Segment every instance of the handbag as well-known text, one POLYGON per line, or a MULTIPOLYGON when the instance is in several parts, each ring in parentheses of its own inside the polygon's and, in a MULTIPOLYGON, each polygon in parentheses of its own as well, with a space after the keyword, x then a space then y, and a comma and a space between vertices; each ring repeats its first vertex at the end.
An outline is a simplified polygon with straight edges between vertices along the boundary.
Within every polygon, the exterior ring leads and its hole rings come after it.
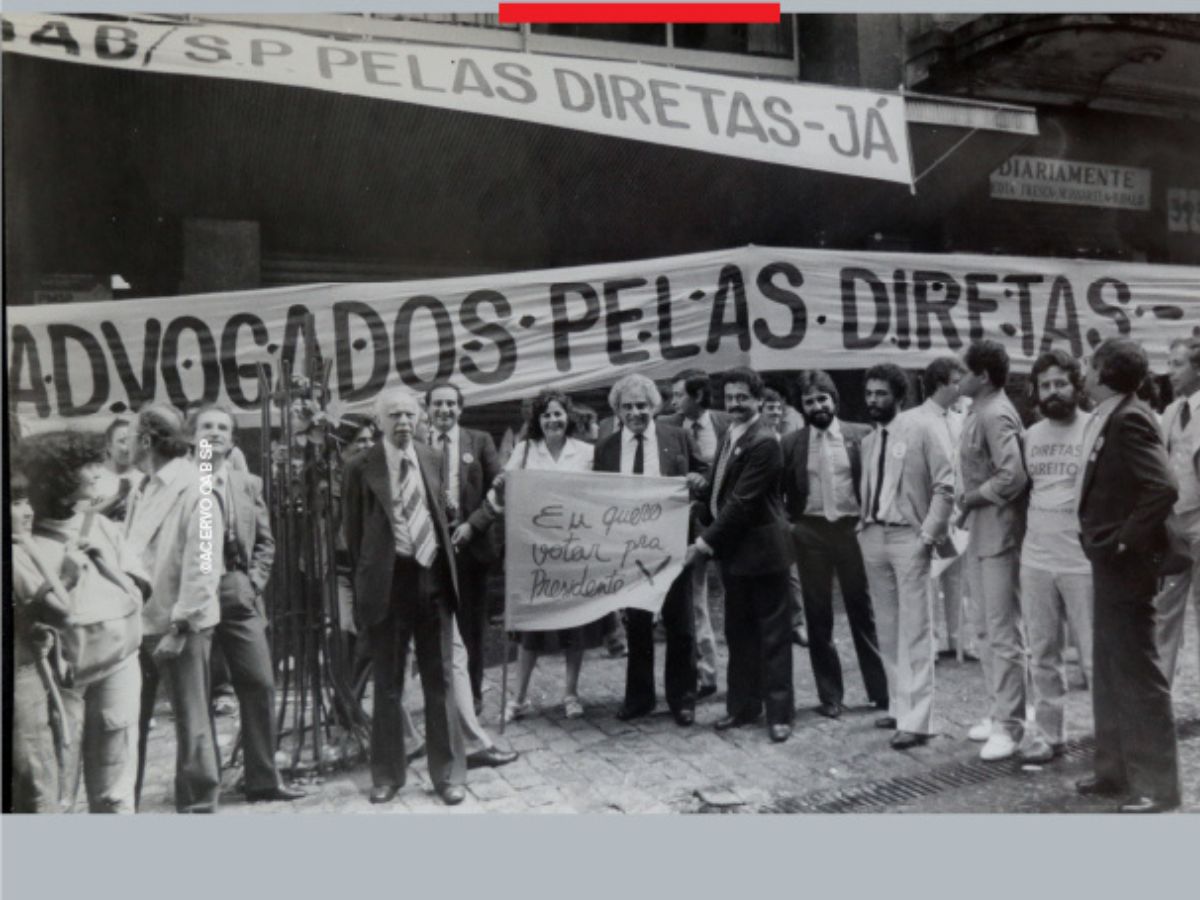
MULTIPOLYGON (((95 547, 81 560, 77 553, 78 547, 66 547, 59 572, 49 565, 30 543, 26 549, 51 591, 66 604, 70 612, 68 621, 57 626, 63 657, 69 668, 67 684, 83 686, 105 675, 138 650, 141 640, 141 594, 131 580, 111 567, 95 547)), ((81 542, 90 530, 96 513, 88 512, 79 535, 81 542)), ((66 542, 60 535, 34 530, 36 535, 66 542)))

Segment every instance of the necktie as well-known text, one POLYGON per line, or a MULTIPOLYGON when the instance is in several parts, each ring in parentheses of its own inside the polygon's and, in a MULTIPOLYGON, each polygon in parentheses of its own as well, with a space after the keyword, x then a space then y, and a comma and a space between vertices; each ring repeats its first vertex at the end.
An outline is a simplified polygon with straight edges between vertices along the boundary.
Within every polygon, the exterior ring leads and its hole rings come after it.
POLYGON ((638 434, 633 436, 636 442, 636 447, 633 462, 632 474, 639 475, 644 474, 644 454, 645 438, 644 434, 638 434))
POLYGON ((818 438, 819 466, 821 485, 821 492, 824 514, 828 521, 833 522, 838 519, 833 479, 833 469, 829 444, 830 438, 828 431, 816 431, 818 438))
POLYGON ((1185 401, 1182 407, 1180 414, 1181 432, 1186 430, 1190 422, 1191 415, 1190 406, 1190 402, 1185 401))
POLYGON ((691 428, 693 436, 698 446, 702 431, 701 421, 697 420, 692 423, 691 428))
POLYGON ((451 471, 452 462, 450 436, 447 432, 440 435, 441 449, 441 475, 443 487, 446 497, 446 506, 448 511, 457 510, 457 504, 452 490, 451 471))
POLYGON ((718 516, 718 500, 728 461, 730 446, 728 435, 717 451, 717 464, 714 479, 713 488, 710 500, 710 510, 714 518, 718 516))
POLYGON ((881 428, 881 439, 879 456, 869 519, 878 522, 880 500, 886 460, 888 431, 881 428))
POLYGON ((426 568, 432 565, 436 552, 436 543, 432 522, 420 489, 416 482, 417 476, 407 456, 402 456, 400 462, 400 471, 397 503, 398 521, 402 526, 404 540, 398 540, 398 549, 403 546, 406 540, 412 556, 420 565, 426 568))

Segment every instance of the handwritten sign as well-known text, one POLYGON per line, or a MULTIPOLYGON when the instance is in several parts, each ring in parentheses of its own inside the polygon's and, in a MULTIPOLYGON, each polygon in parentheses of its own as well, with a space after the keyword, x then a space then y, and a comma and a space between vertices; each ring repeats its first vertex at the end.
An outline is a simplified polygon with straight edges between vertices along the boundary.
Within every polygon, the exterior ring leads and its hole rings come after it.
POLYGON ((584 625, 622 607, 658 612, 668 589, 681 570, 687 541, 688 519, 688 492, 685 479, 593 473, 575 473, 517 470, 506 477, 506 611, 509 630, 550 630, 584 625))

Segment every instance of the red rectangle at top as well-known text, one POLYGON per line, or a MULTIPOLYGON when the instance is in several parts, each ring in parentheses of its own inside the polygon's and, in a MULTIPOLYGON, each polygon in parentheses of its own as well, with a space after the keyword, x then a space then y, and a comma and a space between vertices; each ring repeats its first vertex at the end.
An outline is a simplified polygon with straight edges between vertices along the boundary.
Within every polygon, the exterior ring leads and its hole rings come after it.
POLYGON ((778 3, 510 3, 500 2, 499 7, 499 21, 504 24, 546 24, 550 23, 579 24, 619 23, 624 24, 673 23, 685 24, 694 23, 734 23, 777 24, 780 20, 780 7, 778 3))

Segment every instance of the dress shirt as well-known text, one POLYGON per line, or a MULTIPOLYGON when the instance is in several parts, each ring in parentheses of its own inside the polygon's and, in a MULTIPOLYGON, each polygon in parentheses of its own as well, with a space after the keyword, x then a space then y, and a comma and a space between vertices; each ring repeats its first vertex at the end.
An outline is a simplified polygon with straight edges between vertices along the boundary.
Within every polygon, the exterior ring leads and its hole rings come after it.
POLYGON ((806 515, 822 517, 832 521, 848 517, 857 517, 860 512, 860 506, 855 496, 849 457, 838 419, 834 419, 827 429, 812 428, 810 432, 807 461, 809 488, 805 511, 806 515), (822 465, 822 452, 827 455, 829 468, 832 478, 832 503, 827 503, 824 488, 825 477, 822 465))
MULTIPOLYGON (((660 476, 660 463, 655 423, 652 420, 642 435, 644 439, 643 454, 643 475, 660 476)), ((620 472, 624 474, 631 474, 634 470, 634 460, 638 443, 636 438, 627 427, 619 431, 621 444, 620 472)))
POLYGON ((881 498, 877 517, 873 520, 883 524, 898 525, 908 524, 901 513, 897 510, 895 502, 902 473, 906 448, 906 435, 898 414, 891 422, 878 428, 871 459, 863 462, 867 475, 868 492, 863 498, 869 512, 877 489, 881 498), (880 453, 883 449, 883 433, 887 433, 887 444, 882 483, 878 488, 875 483, 878 475, 880 453))
POLYGON ((398 555, 411 557, 413 552, 413 538, 407 522, 401 523, 395 518, 396 506, 400 483, 400 461, 402 457, 407 458, 415 480, 416 488, 423 500, 427 513, 433 522, 433 513, 426 490, 414 444, 411 439, 404 451, 399 448, 389 439, 385 439, 383 443, 389 472, 389 477, 393 501, 393 525, 398 555), (402 524, 404 533, 399 532, 402 524))
POLYGON ((1170 433, 1165 436, 1171 467, 1179 486, 1179 497, 1174 507, 1176 513, 1181 514, 1200 508, 1200 479, 1197 475, 1195 464, 1196 439, 1200 432, 1200 422, 1196 421, 1200 413, 1200 391, 1195 391, 1184 402, 1191 413, 1188 425, 1184 429, 1182 411, 1175 416, 1170 433))
POLYGON ((685 417, 682 420, 682 426, 695 441, 699 456, 705 463, 713 463, 719 444, 716 427, 711 414, 708 410, 704 410, 697 419, 689 419, 685 417), (699 428, 694 427, 698 424, 699 428))
MULTIPOLYGON (((460 427, 456 424, 445 434, 449 436, 449 461, 445 475, 446 481, 444 485, 447 497, 456 508, 459 504, 460 490, 460 482, 459 461, 461 457, 460 439, 461 433, 460 427)), ((443 433, 434 429, 432 433, 432 447, 441 459, 444 453, 442 439, 443 433)))

